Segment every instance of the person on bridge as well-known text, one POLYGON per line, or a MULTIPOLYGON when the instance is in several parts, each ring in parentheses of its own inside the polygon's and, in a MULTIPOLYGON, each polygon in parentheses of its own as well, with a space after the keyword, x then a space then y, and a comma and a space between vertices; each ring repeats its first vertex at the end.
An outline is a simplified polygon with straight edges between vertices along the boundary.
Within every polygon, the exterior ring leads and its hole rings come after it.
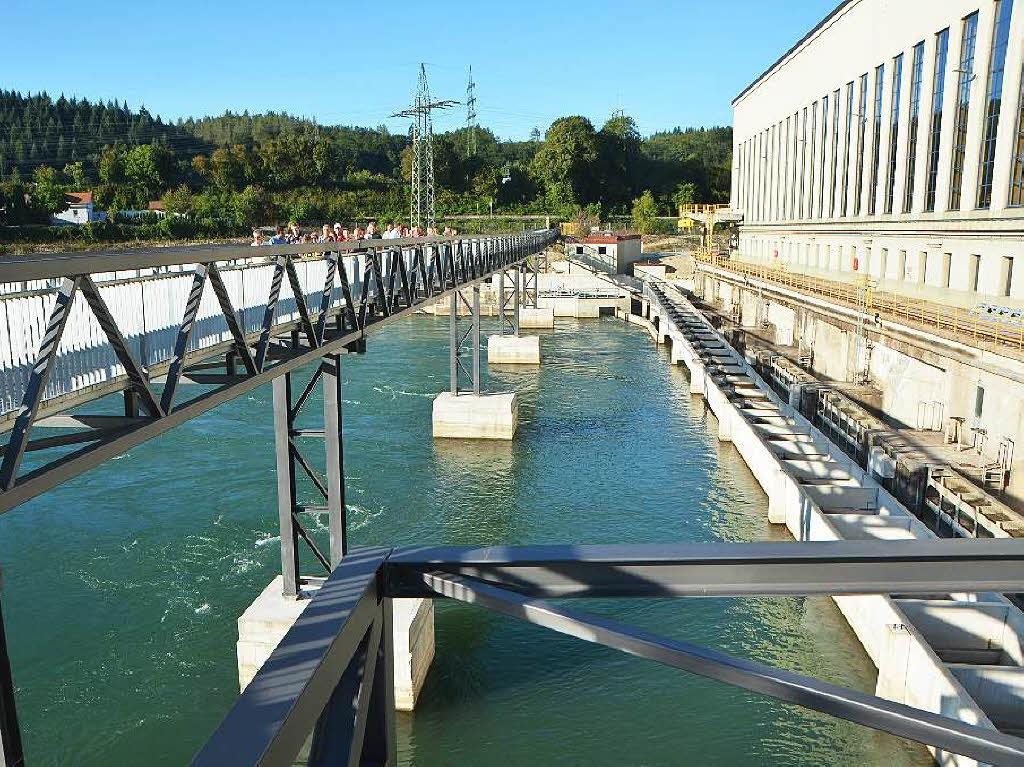
POLYGON ((270 238, 269 243, 271 245, 287 244, 288 242, 284 226, 279 224, 275 228, 275 234, 270 238))
POLYGON ((334 241, 333 232, 329 224, 325 224, 322 226, 321 233, 319 239, 320 243, 334 241))
POLYGON ((252 236, 252 242, 249 244, 254 247, 258 247, 264 245, 264 239, 262 230, 258 229, 253 229, 252 236))

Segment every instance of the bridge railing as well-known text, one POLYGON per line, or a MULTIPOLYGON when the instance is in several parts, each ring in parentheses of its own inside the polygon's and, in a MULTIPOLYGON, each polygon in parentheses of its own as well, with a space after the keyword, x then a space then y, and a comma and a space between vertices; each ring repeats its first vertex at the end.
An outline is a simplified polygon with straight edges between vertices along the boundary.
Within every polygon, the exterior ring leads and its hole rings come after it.
POLYGON ((0 295, 0 430, 11 433, 0 464, 0 513, 70 475, 70 466, 93 465, 112 456, 115 444, 126 448, 146 438, 301 365, 363 342, 371 326, 412 311, 537 253, 556 238, 554 229, 506 235, 262 246, 202 246, 100 253, 52 253, 8 258, 0 266, 0 283, 30 288, 0 295), (44 481, 33 472, 26 483, 17 478, 25 452, 85 443, 76 456, 62 458, 61 473, 44 481), (116 391, 125 393, 125 415, 58 420, 47 417, 116 391), (202 403, 175 404, 181 383, 219 385, 202 403), (29 442, 29 431, 37 424, 96 428, 29 442))
POLYGON ((769 266, 733 260, 703 249, 694 255, 698 263, 742 276, 761 280, 860 310, 883 319, 919 325, 938 334, 960 342, 985 343, 1024 351, 1024 325, 1005 322, 976 314, 968 309, 905 296, 893 291, 880 290, 869 286, 816 277, 788 270, 781 266, 769 266))
MULTIPOLYGON (((464 547, 357 549, 349 552, 321 587, 194 760, 195 767, 231 765, 288 765, 395 764, 397 755, 392 684, 391 601, 395 598, 451 598, 677 669, 918 741, 950 754, 961 754, 992 765, 1024 761, 1024 739, 936 712, 926 711, 577 611, 544 599, 608 597, 765 597, 889 593, 951 593, 1017 590, 1024 587, 1024 551, 1013 542, 946 540, 602 546, 464 547)), ((687 727, 678 726, 681 742, 687 727)))

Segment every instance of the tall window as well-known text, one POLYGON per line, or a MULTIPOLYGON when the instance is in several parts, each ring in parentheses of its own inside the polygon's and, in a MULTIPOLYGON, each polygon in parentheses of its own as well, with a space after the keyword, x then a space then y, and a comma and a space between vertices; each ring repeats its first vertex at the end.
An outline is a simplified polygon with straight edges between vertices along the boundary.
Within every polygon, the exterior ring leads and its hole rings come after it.
POLYGON ((796 126, 791 124, 791 118, 785 118, 785 146, 782 158, 782 218, 793 218, 793 184, 790 179, 790 168, 793 164, 794 159, 793 152, 793 135, 796 131, 796 126))
POLYGON ((790 186, 791 191, 790 210, 790 218, 795 219, 799 218, 798 207, 798 185, 797 176, 799 164, 798 160, 802 147, 799 141, 799 118, 800 114, 798 110, 793 116, 792 123, 791 179, 790 186))
POLYGON ((818 204, 818 218, 823 218, 825 214, 824 204, 825 196, 826 154, 828 131, 829 102, 827 93, 821 100, 822 110, 820 167, 818 204))
POLYGON ((857 148, 855 178, 855 192, 853 210, 853 215, 859 215, 861 206, 861 199, 863 188, 864 133, 865 133, 867 86, 868 74, 866 73, 860 77, 857 120, 857 148))
POLYGON ((1018 102, 1017 129, 1013 144, 1013 149, 1011 159, 1011 176, 1009 194, 1009 206, 1024 206, 1024 73, 1022 73, 1021 86, 1018 102))
POLYGON ((903 212, 908 213, 912 208, 916 167, 916 155, 920 108, 920 94, 923 69, 924 43, 923 41, 914 46, 911 80, 910 103, 910 115, 908 139, 908 149, 906 171, 906 179, 904 191, 903 212))
POLYGON ((984 139, 982 145, 977 207, 982 209, 990 207, 991 202, 996 143, 1001 106, 1001 99, 1010 22, 1013 0, 996 0, 996 19, 989 66, 984 131, 984 139))
POLYGON ((880 145, 885 66, 881 64, 875 69, 874 109, 871 160, 871 173, 869 185, 868 214, 873 216, 876 211, 876 202, 880 155, 880 145))
POLYGON ((810 138, 811 143, 810 148, 810 155, 809 162, 810 172, 808 196, 808 217, 813 219, 815 207, 815 176, 817 165, 817 121, 818 101, 812 102, 811 111, 810 138))
POLYGON ((846 84, 846 113, 843 166, 843 174, 840 203, 841 207, 841 215, 845 217, 847 213, 847 206, 849 185, 850 157, 853 110, 854 82, 852 81, 846 84))
POLYGON ((952 210, 960 209, 963 169, 966 146, 968 115, 971 85, 974 75, 973 70, 977 29, 978 14, 975 12, 962 20, 962 39, 960 60, 958 70, 959 75, 953 131, 953 142, 951 162, 951 181, 948 208, 952 210))
POLYGON ((807 163, 807 124, 808 110, 804 106, 802 113, 799 144, 800 150, 799 183, 798 208, 796 217, 801 219, 805 217, 805 178, 807 163))
POLYGON ((832 128, 832 149, 830 183, 830 202, 829 206, 830 214, 833 218, 836 214, 836 206, 835 202, 837 181, 838 155, 839 121, 839 90, 835 90, 832 95, 832 109, 833 113, 832 128))
POLYGON ((897 154, 898 126, 901 86, 903 53, 893 58, 892 87, 892 101, 890 119, 889 149, 885 204, 884 213, 891 213, 893 209, 897 154))
POLYGON ((936 43, 934 67, 930 133, 928 156, 928 167, 924 210, 930 212, 935 210, 935 204, 941 135, 941 125, 943 110, 944 85, 948 54, 948 38, 949 28, 943 30, 936 35, 936 43))

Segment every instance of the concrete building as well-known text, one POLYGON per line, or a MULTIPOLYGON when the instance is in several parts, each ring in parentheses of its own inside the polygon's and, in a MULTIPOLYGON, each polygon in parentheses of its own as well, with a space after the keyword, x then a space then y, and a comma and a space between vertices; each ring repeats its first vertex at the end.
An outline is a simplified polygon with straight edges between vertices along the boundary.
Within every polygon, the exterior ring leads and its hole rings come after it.
POLYGON ((106 220, 107 215, 105 211, 97 211, 94 207, 93 196, 91 192, 65 193, 65 201, 68 206, 65 210, 53 215, 52 219, 54 223, 60 223, 83 224, 91 222, 106 220))
POLYGON ((621 235, 594 233, 566 246, 568 255, 596 269, 612 274, 625 274, 629 264, 642 259, 642 248, 640 235, 621 235))
POLYGON ((1024 64, 1024 0, 964 0, 846 0, 734 99, 734 143, 732 207, 743 214, 736 257, 805 272, 868 278, 889 290, 946 297, 965 306, 979 301, 1024 306, 1024 102, 1021 83, 1024 64))

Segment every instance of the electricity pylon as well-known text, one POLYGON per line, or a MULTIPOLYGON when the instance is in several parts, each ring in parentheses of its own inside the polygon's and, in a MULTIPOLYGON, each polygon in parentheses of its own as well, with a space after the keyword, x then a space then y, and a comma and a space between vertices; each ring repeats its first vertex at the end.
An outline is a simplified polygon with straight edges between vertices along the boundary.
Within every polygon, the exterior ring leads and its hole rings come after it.
POLYGON ((471 66, 470 65, 466 99, 467 111, 466 123, 467 131, 467 157, 471 157, 475 156, 477 147, 476 137, 477 121, 476 106, 475 83, 473 79, 471 66))
POLYGON ((432 121, 432 111, 436 109, 447 109, 460 103, 453 100, 432 101, 425 71, 425 65, 421 63, 418 85, 414 101, 412 106, 390 116, 412 119, 411 135, 412 147, 410 226, 429 227, 435 224, 435 196, 432 142, 433 138, 432 121))

